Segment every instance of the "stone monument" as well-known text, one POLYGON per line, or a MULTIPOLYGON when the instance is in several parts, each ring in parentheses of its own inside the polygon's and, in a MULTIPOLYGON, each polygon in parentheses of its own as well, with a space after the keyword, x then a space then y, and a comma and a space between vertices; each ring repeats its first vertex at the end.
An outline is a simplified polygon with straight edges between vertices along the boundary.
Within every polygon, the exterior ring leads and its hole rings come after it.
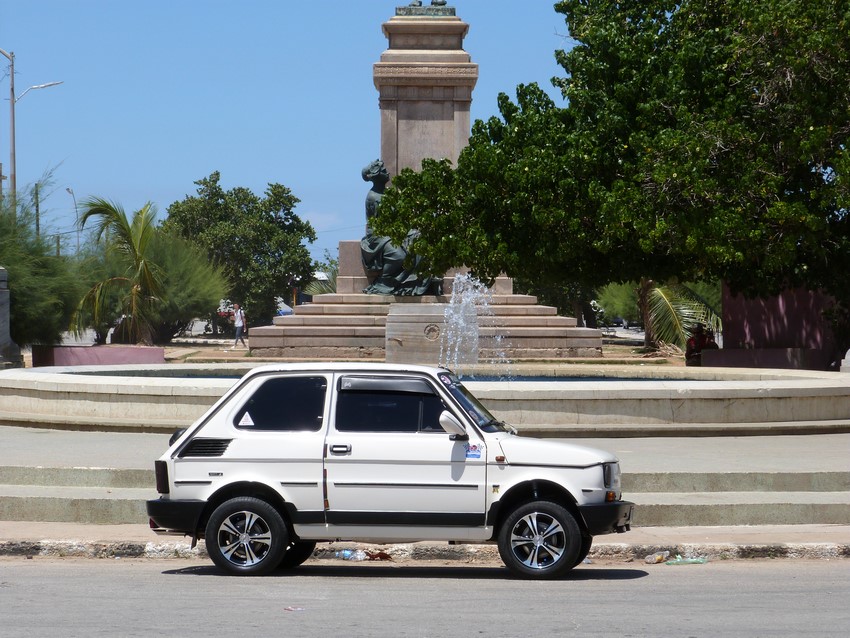
MULTIPOLYGON (((390 46, 374 66, 374 83, 379 93, 382 160, 389 178, 405 168, 420 169, 422 158, 448 159, 455 163, 469 138, 471 93, 477 81, 478 69, 462 46, 469 27, 446 2, 433 0, 429 7, 417 2, 396 9, 395 15, 382 26, 390 46)), ((365 289, 381 292, 373 286, 379 274, 366 270, 361 255, 361 241, 340 241, 336 294, 315 295, 312 303, 297 306, 291 316, 275 317, 273 325, 251 329, 250 350, 258 355, 298 358, 368 359, 436 365, 445 328, 444 312, 450 299, 431 290, 414 295, 364 294, 365 289)), ((558 316, 556 308, 538 305, 536 297, 513 294, 511 278, 499 277, 492 288, 486 315, 477 317, 480 340, 478 355, 481 362, 497 356, 515 360, 602 356, 602 333, 597 330, 576 327, 576 319, 558 316), (488 344, 499 339, 503 352, 496 353, 488 344)), ((449 296, 453 273, 448 273, 442 288, 449 296)), ((370 177, 376 171, 374 162, 364 172, 368 169, 370 177)))
POLYGON ((8 274, 5 268, 0 267, 0 369, 12 367, 23 367, 23 359, 20 349, 12 340, 10 333, 10 292, 8 286, 8 274))
POLYGON ((374 84, 378 91, 381 122, 381 157, 390 175, 398 175, 403 168, 419 169, 424 158, 457 160, 462 149, 467 145, 470 131, 470 110, 473 90, 478 80, 478 67, 463 48, 463 41, 470 26, 456 16, 455 8, 446 6, 444 1, 440 6, 412 6, 396 8, 396 15, 382 26, 389 45, 373 68, 374 84))

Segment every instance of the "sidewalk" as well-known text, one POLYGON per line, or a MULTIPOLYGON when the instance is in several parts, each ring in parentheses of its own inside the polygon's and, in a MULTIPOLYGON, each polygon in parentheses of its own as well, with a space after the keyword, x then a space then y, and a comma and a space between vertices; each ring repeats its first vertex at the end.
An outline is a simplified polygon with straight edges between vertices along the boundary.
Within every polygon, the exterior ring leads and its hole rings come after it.
MULTIPOLYGON (((784 526, 676 527, 633 528, 630 532, 596 537, 589 558, 593 559, 638 560, 657 552, 669 551, 671 556, 724 560, 766 558, 779 559, 836 559, 850 558, 850 526, 834 525, 788 525, 784 526)), ((143 558, 206 558, 203 543, 193 550, 188 538, 158 536, 142 525, 92 525, 65 523, 0 521, 0 556, 48 556, 106 558, 130 557, 143 558)), ((340 547, 380 548, 397 560, 455 560, 464 562, 499 559, 496 545, 450 545, 446 543, 423 543, 373 546, 349 543, 322 544, 317 547, 317 558, 332 557, 340 547)))

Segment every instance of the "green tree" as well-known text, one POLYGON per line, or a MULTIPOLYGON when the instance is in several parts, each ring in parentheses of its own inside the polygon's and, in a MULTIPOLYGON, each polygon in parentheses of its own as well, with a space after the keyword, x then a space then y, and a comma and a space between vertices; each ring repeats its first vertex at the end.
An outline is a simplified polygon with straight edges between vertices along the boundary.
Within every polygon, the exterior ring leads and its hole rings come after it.
POLYGON ((98 282, 86 293, 80 302, 72 326, 77 333, 84 328, 83 317, 90 317, 93 325, 99 326, 103 324, 109 311, 108 303, 116 292, 120 295, 120 305, 123 316, 121 329, 125 331, 124 337, 141 344, 152 345, 154 335, 154 323, 157 303, 161 301, 163 290, 163 277, 161 269, 151 258, 156 230, 155 222, 156 210, 149 202, 133 214, 132 220, 128 219, 121 206, 101 198, 94 197, 81 202, 82 211, 79 224, 82 228, 89 220, 93 220, 96 241, 101 242, 105 250, 114 254, 123 266, 123 272, 98 282))
POLYGON ((654 282, 724 280, 735 290, 753 295, 772 293, 794 286, 823 289, 845 302, 850 296, 845 274, 850 266, 850 159, 847 144, 850 128, 850 10, 845 0, 725 0, 563 0, 555 8, 565 16, 574 48, 555 53, 566 74, 555 81, 569 104, 561 109, 535 85, 517 87, 516 103, 503 94, 499 98, 500 117, 477 123, 454 171, 448 162, 425 161, 421 172, 402 171, 385 195, 373 228, 399 242, 411 226, 421 231, 413 250, 437 273, 462 263, 487 280, 501 272, 544 284, 571 281, 586 289, 641 277, 654 282))
POLYGON ((118 326, 124 311, 122 300, 124 292, 123 287, 107 286, 102 288, 96 305, 92 303, 79 304, 86 293, 91 291, 98 283, 122 276, 126 270, 126 264, 123 256, 114 250, 106 250, 105 243, 93 240, 84 244, 78 259, 80 275, 80 281, 85 287, 76 301, 77 308, 70 325, 71 330, 79 336, 87 329, 95 331, 95 344, 106 344, 110 331, 118 326))
POLYGON ((606 320, 620 318, 629 323, 637 323, 642 321, 642 314, 638 305, 637 282, 627 282, 625 283, 613 283, 601 288, 597 297, 597 301, 604 313, 606 320))
POLYGON ((204 251, 198 246, 178 236, 160 230, 155 237, 152 248, 152 259, 162 270, 163 296, 155 307, 153 320, 155 343, 166 343, 190 325, 194 319, 208 317, 216 311, 220 301, 226 294, 228 283, 222 269, 210 263, 204 251))
POLYGON ((172 204, 163 227, 203 247, 211 261, 223 269, 230 284, 228 298, 242 303, 250 324, 269 323, 277 308, 276 298, 285 294, 294 280, 306 285, 312 278, 312 263, 305 241, 312 242, 317 238, 310 223, 302 221, 293 211, 298 200, 289 189, 279 184, 269 184, 264 197, 257 197, 249 189, 238 187, 225 192, 220 185, 220 173, 214 172, 207 178, 197 181, 197 195, 172 204))
POLYGON ((227 289, 227 282, 220 268, 213 266, 199 247, 178 236, 169 234, 154 225, 155 211, 150 204, 137 211, 129 223, 121 207, 98 198, 82 203, 86 211, 81 220, 84 225, 93 215, 98 219, 93 242, 85 247, 86 255, 81 263, 81 277, 91 288, 79 304, 72 327, 78 333, 88 327, 95 329, 97 343, 105 343, 110 330, 115 328, 111 342, 142 342, 167 343, 194 319, 212 314, 227 289), (142 311, 141 322, 136 315, 140 307, 142 311))
POLYGON ((35 234, 35 218, 31 209, 19 200, 17 220, 5 203, 0 202, 0 265, 7 270, 10 296, 10 334, 14 342, 23 347, 35 344, 50 345, 60 343, 81 291, 76 265, 73 260, 55 256, 54 245, 35 234))

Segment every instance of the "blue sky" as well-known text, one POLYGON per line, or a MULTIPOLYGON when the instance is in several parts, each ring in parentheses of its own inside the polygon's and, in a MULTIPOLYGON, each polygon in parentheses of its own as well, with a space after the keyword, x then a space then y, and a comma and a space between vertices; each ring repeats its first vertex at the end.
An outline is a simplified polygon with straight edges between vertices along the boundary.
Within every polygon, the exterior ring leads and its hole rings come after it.
MULTIPOLYGON (((33 85, 62 80, 62 85, 29 92, 16 105, 17 185, 20 194, 52 168, 54 185, 42 197, 42 229, 62 233, 68 249, 73 250, 74 200, 65 189, 72 188, 78 202, 89 196, 106 197, 132 212, 151 200, 164 219, 168 205, 196 192, 194 182, 218 170, 225 189, 244 186, 261 195, 270 181, 287 185, 300 200, 295 213, 312 223, 319 239, 309 248, 316 259, 329 249, 335 257, 339 240, 360 238, 365 223, 363 202, 369 186, 360 178, 360 168, 379 156, 380 124, 377 93, 372 80, 372 66, 388 46, 380 28, 406 0, 25 0, 5 0, 0 7, 0 49, 15 52, 16 95, 33 85)), ((549 79, 563 73, 554 60, 554 51, 569 46, 563 16, 554 12, 552 0, 453 0, 458 16, 471 26, 464 47, 479 66, 480 79, 473 94, 472 119, 485 119, 497 114, 496 97, 502 91, 514 96, 517 84, 537 82, 561 102, 549 79)), ((0 61, 0 161, 9 173, 9 78, 6 58, 0 61)))

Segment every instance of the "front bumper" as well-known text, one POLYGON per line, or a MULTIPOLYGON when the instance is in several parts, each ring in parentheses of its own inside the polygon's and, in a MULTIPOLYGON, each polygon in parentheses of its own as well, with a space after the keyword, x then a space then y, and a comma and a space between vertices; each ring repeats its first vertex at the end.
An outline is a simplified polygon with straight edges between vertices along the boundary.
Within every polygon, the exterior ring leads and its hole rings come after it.
POLYGON ((206 505, 206 501, 200 500, 182 500, 156 499, 146 501, 147 513, 151 520, 151 527, 157 534, 182 535, 195 536, 198 529, 200 519, 206 505))
POLYGON ((586 505, 579 506, 578 509, 584 520, 587 532, 592 536, 629 531, 633 517, 634 503, 626 501, 618 501, 616 502, 586 505))

